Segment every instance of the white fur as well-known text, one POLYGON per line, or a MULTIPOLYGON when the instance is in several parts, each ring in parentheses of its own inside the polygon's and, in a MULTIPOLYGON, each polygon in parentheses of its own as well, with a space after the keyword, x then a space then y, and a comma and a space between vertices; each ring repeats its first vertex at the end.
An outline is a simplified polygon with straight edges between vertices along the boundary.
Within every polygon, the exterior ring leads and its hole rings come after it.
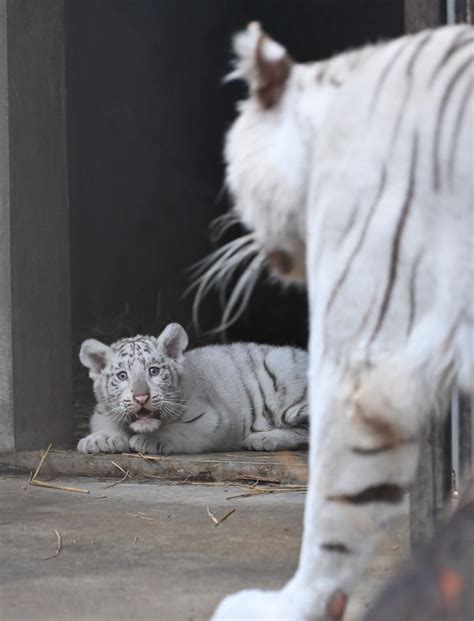
MULTIPOLYGON (((226 79, 244 78, 248 80, 252 87, 258 80, 257 72, 255 68, 254 57, 256 48, 263 35, 259 22, 251 22, 248 26, 247 30, 238 34, 234 40, 234 48, 236 52, 236 64, 235 69, 226 79)), ((262 55, 268 62, 273 63, 277 62, 283 58, 286 54, 285 48, 277 42, 265 37, 262 42, 262 55)))
POLYGON ((158 338, 140 336, 119 341, 110 347, 91 340, 84 342, 81 351, 81 360, 90 370, 98 405, 91 420, 91 434, 79 442, 78 449, 83 452, 121 452, 129 449, 145 453, 193 453, 244 449, 255 450, 272 450, 293 449, 306 444, 308 439, 306 386, 307 356, 303 351, 288 347, 273 347, 248 343, 198 348, 183 354, 189 340, 179 324, 170 324, 158 338), (151 395, 145 406, 149 415, 137 417, 140 407, 133 397, 142 394, 151 395), (125 371, 129 377, 121 382, 117 376, 125 371), (150 369, 160 368, 160 374, 150 376, 150 369))
MULTIPOLYGON (((264 254, 283 247, 294 260, 293 279, 306 278, 309 290, 311 331, 309 380, 311 425, 310 480, 300 564, 294 578, 279 592, 246 591, 223 600, 213 620, 272 619, 319 621, 329 619, 331 606, 340 592, 349 595, 372 550, 376 534, 401 508, 399 500, 343 500, 384 486, 385 491, 406 489, 414 478, 420 441, 432 412, 443 414, 453 384, 472 393, 474 364, 473 133, 472 42, 449 54, 454 45, 474 35, 470 27, 447 27, 341 55, 325 63, 293 66, 280 100, 272 108, 263 108, 254 95, 240 106, 240 115, 229 132, 226 145, 227 181, 235 200, 235 211, 254 234, 264 254), (331 543, 346 547, 347 554, 324 546, 331 543)), ((251 75, 252 49, 248 33, 247 58, 239 60, 251 75)))

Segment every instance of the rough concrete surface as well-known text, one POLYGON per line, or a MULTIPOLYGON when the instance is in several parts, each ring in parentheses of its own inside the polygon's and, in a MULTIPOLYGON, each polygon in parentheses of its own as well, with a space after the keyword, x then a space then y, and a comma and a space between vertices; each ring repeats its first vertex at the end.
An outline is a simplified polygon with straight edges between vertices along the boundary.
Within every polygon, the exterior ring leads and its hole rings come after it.
MULTIPOLYGON (((222 596, 238 589, 249 587, 278 588, 290 577, 296 567, 301 536, 304 492, 296 492, 227 499, 247 491, 232 485, 217 486, 127 481, 109 487, 111 480, 65 478, 54 482, 89 489, 91 494, 79 494, 28 486, 25 477, 7 476, 0 479, 0 617, 2 621, 25 620, 135 620, 198 621, 207 619, 222 596), (233 508, 237 510, 221 525, 216 527, 207 513, 207 505, 218 518, 233 508), (62 537, 62 548, 58 556, 46 559, 57 551, 55 528, 62 537)), ((379 586, 406 552, 406 525, 404 521, 382 538, 380 550, 346 616, 351 621, 357 620, 379 586)))
MULTIPOLYGON (((78 476, 115 477, 120 478, 122 474, 117 465, 131 473, 133 477, 157 476, 168 480, 233 481, 248 477, 269 477, 285 483, 307 483, 307 451, 260 452, 248 451, 241 451, 226 453, 220 453, 140 457, 138 454, 103 454, 93 455, 80 453, 76 451, 64 451, 50 450, 41 470, 42 474, 57 476, 78 476)), ((16 474, 34 471, 42 456, 42 451, 17 451, 15 452, 0 452, 0 473, 16 474)))

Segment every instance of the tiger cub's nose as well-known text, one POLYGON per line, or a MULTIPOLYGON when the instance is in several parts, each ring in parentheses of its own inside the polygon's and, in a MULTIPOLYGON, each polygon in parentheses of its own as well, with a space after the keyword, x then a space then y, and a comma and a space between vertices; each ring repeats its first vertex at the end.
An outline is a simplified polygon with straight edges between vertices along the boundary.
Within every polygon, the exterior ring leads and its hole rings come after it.
POLYGON ((143 394, 139 395, 133 395, 133 399, 138 403, 143 406, 148 400, 150 396, 149 394, 143 394))

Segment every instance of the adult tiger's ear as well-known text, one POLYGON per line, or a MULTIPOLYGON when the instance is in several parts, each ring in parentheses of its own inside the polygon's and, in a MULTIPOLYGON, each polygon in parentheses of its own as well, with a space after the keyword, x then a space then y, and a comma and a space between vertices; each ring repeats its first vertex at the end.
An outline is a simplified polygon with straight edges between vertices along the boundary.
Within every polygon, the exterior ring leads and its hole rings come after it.
POLYGON ((110 351, 110 347, 94 339, 88 339, 83 342, 80 350, 79 357, 82 364, 89 369, 89 377, 93 380, 95 380, 105 366, 110 351))
POLYGON ((235 70, 227 77, 226 81, 238 78, 243 79, 248 83, 251 94, 256 97, 263 108, 269 109, 278 104, 285 88, 293 63, 285 48, 280 44, 270 38, 261 28, 259 23, 251 21, 246 30, 236 35, 233 41, 233 47, 235 55, 235 70))
POLYGON ((183 354, 188 345, 189 340, 186 332, 180 324, 176 323, 170 323, 164 330, 158 338, 158 343, 164 351, 165 354, 179 362, 182 361, 183 354))

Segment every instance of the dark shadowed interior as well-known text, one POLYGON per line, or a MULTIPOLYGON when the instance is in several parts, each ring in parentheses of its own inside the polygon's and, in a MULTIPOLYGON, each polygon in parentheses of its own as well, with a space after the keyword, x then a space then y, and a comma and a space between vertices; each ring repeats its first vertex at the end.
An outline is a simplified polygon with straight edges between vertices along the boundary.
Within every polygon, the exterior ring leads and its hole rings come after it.
MULTIPOLYGON (((70 0, 66 2, 67 48, 67 103, 72 264, 72 298, 75 357, 80 340, 92 335, 108 341, 138 332, 158 333, 168 321, 180 321, 190 332, 192 344, 221 339, 218 335, 203 337, 194 333, 191 323, 191 298, 181 298, 187 284, 186 269, 212 250, 208 227, 214 218, 228 209, 227 196, 222 192, 223 172, 221 152, 224 132, 234 117, 235 102, 245 94, 241 84, 220 85, 230 67, 230 36, 252 20, 259 20, 267 31, 286 46, 297 61, 320 59, 350 47, 403 33, 403 0, 138 0, 70 0)), ((279 288, 262 277, 243 317, 226 333, 226 339, 307 345, 307 312, 304 292, 279 288)), ((218 323, 222 310, 217 296, 209 297, 202 308, 202 326, 210 329, 218 323)), ((222 243, 239 233, 233 229, 222 243)))

